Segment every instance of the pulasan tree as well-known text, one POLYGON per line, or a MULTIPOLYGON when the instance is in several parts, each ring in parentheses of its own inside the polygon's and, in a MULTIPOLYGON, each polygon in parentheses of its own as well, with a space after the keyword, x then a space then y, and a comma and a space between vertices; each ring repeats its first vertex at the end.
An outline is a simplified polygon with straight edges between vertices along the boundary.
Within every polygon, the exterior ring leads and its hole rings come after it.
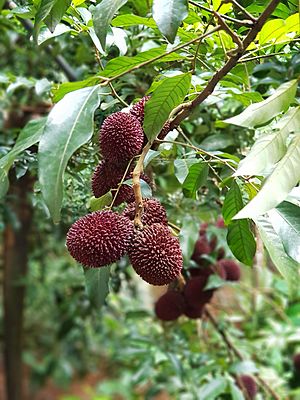
MULTIPOLYGON (((84 266, 87 289, 99 306, 105 302, 110 274, 110 265, 126 254, 137 273, 151 285, 169 285, 169 291, 156 303, 156 315, 163 320, 174 320, 183 314, 193 319, 204 316, 216 329, 234 357, 243 361, 243 355, 231 342, 225 331, 220 327, 208 304, 214 289, 220 286, 220 279, 239 280, 239 272, 235 263, 216 252, 215 259, 208 259, 216 246, 213 233, 205 237, 207 227, 187 228, 200 209, 213 201, 215 214, 222 214, 227 230, 226 240, 231 256, 247 266, 253 266, 257 242, 263 242, 275 269, 287 280, 290 295, 294 296, 299 284, 300 240, 299 182, 300 176, 300 118, 297 68, 290 67, 279 81, 271 77, 260 80, 254 74, 256 65, 265 66, 265 60, 275 59, 278 65, 291 64, 299 49, 299 15, 296 2, 274 0, 255 3, 244 1, 149 1, 103 0, 99 2, 77 1, 41 1, 2 4, 2 17, 8 20, 8 28, 29 35, 37 49, 50 51, 69 82, 59 82, 62 77, 54 77, 54 84, 44 77, 27 79, 4 73, 2 79, 8 93, 25 86, 50 93, 52 105, 48 116, 30 121, 20 133, 13 146, 0 160, 0 193, 3 198, 9 187, 9 172, 20 155, 35 145, 38 164, 38 186, 53 222, 60 223, 61 213, 68 206, 64 201, 65 175, 77 154, 99 133, 99 163, 94 172, 91 185, 94 196, 89 200, 90 213, 74 222, 67 235, 67 247, 73 257, 84 266), (167 161, 169 169, 163 172, 176 182, 172 195, 186 198, 191 206, 191 213, 174 217, 179 227, 168 220, 164 207, 152 196, 152 192, 165 193, 159 179, 153 182, 153 174, 159 175, 159 160, 167 161), (62 57, 60 45, 71 43, 88 42, 87 50, 97 60, 97 67, 75 69, 62 57), (201 267, 205 267, 205 274, 190 270, 190 258, 201 267)), ((256 378, 238 374, 230 387, 236 398, 254 398, 259 384, 271 398, 279 398, 267 381, 257 373, 256 378)), ((19 398, 12 388, 11 400, 19 398)), ((226 391, 227 386, 223 381, 219 389, 226 391)), ((8 388, 12 386, 12 377, 8 376, 8 388)))

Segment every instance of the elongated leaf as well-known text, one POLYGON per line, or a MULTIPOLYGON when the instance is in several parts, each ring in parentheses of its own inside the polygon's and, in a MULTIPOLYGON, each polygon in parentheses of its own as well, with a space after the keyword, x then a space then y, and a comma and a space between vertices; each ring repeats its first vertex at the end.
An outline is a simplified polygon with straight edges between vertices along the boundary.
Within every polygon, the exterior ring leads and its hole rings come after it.
POLYGON ((10 152, 0 159, 0 198, 4 196, 8 189, 9 184, 8 179, 8 172, 16 158, 20 154, 25 150, 33 145, 38 142, 43 132, 44 127, 46 122, 46 118, 42 118, 37 120, 33 120, 27 123, 27 124, 20 133, 18 138, 14 146, 10 152))
POLYGON ((70 93, 54 106, 48 117, 43 135, 42 135, 39 148, 39 177, 42 191, 44 198, 54 222, 60 221, 60 212, 63 196, 63 179, 64 173, 68 160, 76 150, 91 138, 93 131, 93 119, 94 113, 100 102, 98 86, 84 88, 70 93))
POLYGON ((175 175, 178 180, 180 183, 181 185, 184 182, 189 172, 189 170, 190 166, 196 163, 198 163, 198 161, 195 157, 194 159, 176 159, 174 162, 175 171, 175 175))
POLYGON ((167 0, 163 1, 159 0, 153 0, 153 5, 152 9, 153 17, 161 33, 167 38, 169 42, 174 43, 177 31, 182 22, 188 15, 188 0, 167 0))
POLYGON ((234 181, 225 199, 222 211, 225 223, 228 224, 227 242, 232 252, 237 259, 245 264, 250 266, 253 264, 253 260, 256 250, 256 243, 254 237, 250 228, 250 224, 248 220, 232 221, 232 217, 243 207, 243 202, 241 193, 239 187, 234 181))
POLYGON ((266 171, 283 157, 286 151, 286 140, 289 134, 293 132, 300 132, 300 107, 292 108, 280 122, 277 127, 278 131, 277 133, 270 135, 264 136, 258 139, 245 159, 240 162, 239 167, 234 176, 245 175, 259 175, 266 171))
POLYGON ((144 130, 149 141, 153 141, 162 129, 172 110, 177 106, 182 103, 190 87, 191 77, 190 73, 187 73, 164 79, 162 83, 157 87, 155 89, 150 99, 146 102, 145 107, 144 130))
POLYGON ((297 79, 283 84, 276 90, 274 94, 267 99, 261 102, 253 104, 248 107, 240 114, 234 117, 228 119, 223 121, 230 124, 252 128, 264 124, 269 121, 281 112, 285 112, 294 99, 298 83, 297 79))
POLYGON ((111 21, 114 15, 128 0, 102 0, 96 7, 92 9, 93 21, 95 31, 100 41, 103 50, 105 49, 107 32, 111 21))
POLYGON ((294 204, 287 202, 283 202, 278 206, 269 212, 270 220, 276 232, 280 238, 283 244, 284 248, 288 255, 300 264, 300 207, 294 204))
MULTIPOLYGON (((91 86, 95 86, 99 80, 99 78, 95 76, 91 77, 86 79, 86 80, 74 82, 66 82, 61 84, 53 89, 52 88, 53 99, 52 99, 55 103, 61 100, 66 94, 77 90, 82 88, 91 86)), ((100 92, 104 92, 106 89, 103 87, 100 92)))
POLYGON ((197 197, 197 192, 199 188, 205 184, 207 179, 208 173, 208 166, 206 163, 200 162, 198 163, 190 166, 188 174, 183 183, 182 188, 184 196, 190 198, 196 199, 197 197))
POLYGON ((46 42, 47 41, 52 39, 65 33, 72 31, 72 29, 66 25, 64 24, 58 24, 53 32, 53 33, 45 26, 44 26, 41 28, 37 38, 37 44, 39 45, 46 42))
POLYGON ((56 27, 59 23, 64 15, 64 14, 69 7, 71 3, 71 0, 56 0, 48 15, 45 20, 45 22, 50 31, 53 33, 56 27))
POLYGON ((232 400, 244 400, 245 398, 242 392, 235 383, 231 382, 229 382, 230 390, 230 392, 232 400))
POLYGON ((275 207, 285 199, 289 193, 300 180, 300 134, 293 139, 293 140, 289 147, 287 152, 277 165, 271 174, 266 180, 261 189, 255 197, 233 218, 235 219, 248 218, 252 218, 265 213, 275 207))
POLYGON ((112 26, 121 27, 128 27, 138 25, 143 25, 152 28, 157 28, 155 21, 151 18, 142 17, 137 15, 129 14, 124 14, 118 16, 112 20, 112 26))
POLYGON ((49 14, 52 8, 56 2, 58 0, 41 0, 40 4, 35 17, 33 35, 34 40, 37 41, 37 38, 41 24, 49 14))
POLYGON ((213 379, 208 383, 200 388, 199 393, 199 399, 212 400, 219 398, 220 395, 226 391, 227 387, 227 383, 226 379, 222 377, 218 377, 218 378, 213 379))
POLYGON ((87 294, 91 302, 94 306, 99 308, 103 305, 108 294, 109 290, 108 284, 110 275, 110 265, 105 267, 97 268, 84 268, 84 272, 86 285, 87 294))
POLYGON ((259 233, 269 254, 271 259, 275 266, 282 276, 286 279, 289 286, 290 291, 292 295, 297 293, 299 289, 299 263, 298 263, 287 255, 285 251, 282 243, 279 237, 273 227, 269 219, 262 217, 258 217, 255 221, 256 226, 258 227, 259 233))
MULTIPOLYGON (((134 68, 138 68, 141 64, 164 54, 166 50, 166 46, 159 46, 161 47, 151 49, 140 53, 133 57, 123 56, 118 57, 113 59, 108 62, 104 70, 100 74, 101 76, 106 77, 114 77, 120 74, 133 69, 134 68)), ((165 58, 161 58, 160 61, 163 62, 165 58)))

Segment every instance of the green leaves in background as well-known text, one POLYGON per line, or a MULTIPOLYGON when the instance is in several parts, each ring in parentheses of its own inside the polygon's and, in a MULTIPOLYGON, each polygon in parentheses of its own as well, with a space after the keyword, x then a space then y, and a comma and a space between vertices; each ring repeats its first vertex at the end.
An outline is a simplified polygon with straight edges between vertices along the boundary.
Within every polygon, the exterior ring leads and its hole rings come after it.
POLYGON ((294 204, 287 202, 283 202, 278 206, 269 212, 270 220, 276 232, 280 238, 287 254, 296 261, 300 264, 300 207, 294 204))
POLYGON ((93 21, 95 32, 99 39, 103 50, 105 50, 106 38, 110 23, 114 15, 128 0, 102 0, 100 4, 99 4, 91 10, 93 17, 93 21))
POLYGON ((181 185, 184 182, 189 172, 189 170, 190 166, 198 162, 198 159, 194 158, 192 159, 188 159, 184 158, 186 159, 178 159, 174 160, 174 164, 175 174, 176 177, 180 183, 181 185))
POLYGON ((291 108, 275 127, 276 132, 272 134, 260 137, 255 143, 250 152, 240 163, 238 169, 234 175, 236 176, 245 175, 259 175, 266 171, 282 158, 286 151, 286 141, 290 133, 300 132, 300 107, 294 107, 296 108, 291 108))
POLYGON ((157 61, 156 58, 162 56, 166 51, 166 45, 148 50, 140 53, 133 57, 123 56, 118 57, 113 59, 108 62, 105 68, 99 75, 110 78, 115 77, 119 75, 140 67, 140 65, 151 60, 159 62, 164 62, 165 60, 172 61, 179 60, 185 57, 178 55, 180 54, 173 53, 164 57, 159 58, 157 61))
POLYGON ((9 186, 8 175, 9 170, 13 164, 17 156, 23 152, 23 151, 37 143, 40 139, 46 122, 46 118, 41 118, 36 120, 32 120, 29 122, 27 124, 20 133, 14 146, 10 152, 0 159, 0 198, 4 196, 7 191, 9 186))
POLYGON ((261 102, 253 104, 248 107, 240 114, 234 117, 228 119, 223 122, 235 125, 251 128, 261 125, 265 124, 281 112, 285 112, 289 106, 294 100, 297 88, 298 82, 297 80, 292 80, 281 85, 275 92, 275 93, 265 100, 261 102))
POLYGON ((291 143, 286 154, 278 163, 271 174, 264 183, 261 189, 255 197, 234 217, 234 219, 251 218, 258 216, 270 210, 275 207, 284 200, 290 192, 300 180, 300 134, 297 135, 291 143))
POLYGON ((128 27, 138 25, 143 25, 152 28, 157 28, 155 21, 151 18, 142 17, 137 15, 129 14, 125 14, 117 16, 113 19, 111 25, 117 27, 128 27))
POLYGON ((40 4, 35 17, 33 36, 35 41, 37 41, 37 39, 41 24, 44 21, 48 27, 51 32, 53 33, 57 25, 61 20, 65 12, 71 4, 71 0, 41 0, 40 4))
POLYGON ((214 400, 218 398, 221 394, 225 393, 228 385, 226 378, 220 376, 211 380, 210 381, 210 382, 201 387, 200 387, 198 395, 199 395, 198 398, 201 399, 210 400, 214 400))
POLYGON ((110 275, 110 266, 107 266, 99 268, 84 268, 85 281, 86 285, 86 290, 89 298, 93 306, 100 308, 104 303, 107 296, 109 292, 108 284, 110 275))
POLYGON ((155 89, 149 101, 146 102, 145 107, 144 130, 149 141, 153 141, 157 136, 163 127, 173 109, 182 103, 190 87, 191 79, 191 74, 189 73, 173 76, 175 77, 165 78, 161 84, 155 89))
POLYGON ((274 229, 269 219, 262 217, 260 217, 255 220, 255 222, 262 240, 269 254, 271 259, 275 266, 282 276, 286 279, 289 286, 290 291, 292 295, 298 293, 299 289, 299 263, 298 263, 286 254, 285 250, 280 238, 274 229))
POLYGON ((208 168, 209 170, 208 164, 203 162, 199 162, 199 163, 194 164, 189 167, 188 173, 183 183, 182 188, 183 193, 185 197, 196 199, 197 197, 197 193, 198 189, 206 183, 208 174, 208 168))
POLYGON ((165 1, 157 0, 153 0, 153 5, 152 9, 153 17, 161 33, 167 38, 169 42, 174 43, 177 31, 182 22, 188 15, 188 0, 169 0, 165 1))
POLYGON ((247 265, 252 266, 254 257, 256 250, 256 241, 250 228, 250 224, 248 220, 244 220, 232 221, 232 217, 243 207, 243 202, 241 193, 238 184, 234 181, 229 191, 226 196, 223 207, 222 212, 225 224, 228 224, 227 242, 232 252, 237 259, 247 265))
POLYGON ((98 85, 81 89, 68 94, 58 103, 54 107, 49 114, 41 140, 39 148, 39 176, 42 193, 51 215, 54 222, 60 221, 60 212, 63 196, 63 178, 65 169, 69 159, 75 151, 92 137, 93 131, 93 121, 94 113, 100 102, 98 85))

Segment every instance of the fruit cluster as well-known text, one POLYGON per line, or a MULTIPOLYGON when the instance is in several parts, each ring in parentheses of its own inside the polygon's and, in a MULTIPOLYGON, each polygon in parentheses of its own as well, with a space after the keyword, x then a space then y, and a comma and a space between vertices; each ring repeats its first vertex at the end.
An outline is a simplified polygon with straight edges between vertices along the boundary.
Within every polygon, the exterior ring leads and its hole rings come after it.
POLYGON ((134 225, 135 209, 135 204, 130 202, 121 214, 110 211, 100 211, 89 214, 81 218, 72 225, 67 235, 67 247, 71 255, 79 262, 85 266, 95 268, 105 266, 117 261, 127 253, 132 265, 138 275, 147 282, 153 285, 166 285, 176 279, 181 272, 183 264, 182 254, 178 239, 172 236, 167 224, 167 217, 165 209, 157 199, 143 199, 144 210, 142 216, 143 230, 137 230, 134 225))
MULTIPOLYGON (((196 266, 189 268, 186 274, 186 282, 180 291, 173 289, 169 290, 159 298, 155 305, 155 312, 157 317, 164 321, 172 321, 177 319, 183 314, 192 319, 201 318, 205 306, 212 298, 215 289, 205 290, 210 276, 214 274, 227 281, 239 281, 241 273, 239 265, 234 261, 230 259, 224 259, 225 252, 223 248, 217 246, 217 236, 212 236, 209 241, 207 233, 208 224, 201 224, 199 232, 199 237, 196 241, 194 251, 191 257, 196 266), (212 264, 210 260, 214 254, 217 259, 216 263, 212 264)), ((220 218, 215 225, 219 228, 224 228, 224 223, 220 218)))

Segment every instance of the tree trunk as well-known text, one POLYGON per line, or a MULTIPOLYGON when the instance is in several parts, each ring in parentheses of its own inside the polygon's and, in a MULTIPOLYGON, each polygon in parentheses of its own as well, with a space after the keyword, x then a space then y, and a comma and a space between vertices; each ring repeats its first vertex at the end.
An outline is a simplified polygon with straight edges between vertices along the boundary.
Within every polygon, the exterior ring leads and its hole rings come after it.
POLYGON ((30 200, 28 196, 32 188, 32 179, 28 173, 25 176, 11 183, 7 204, 16 218, 13 223, 8 220, 4 233, 4 366, 6 377, 6 390, 7 400, 19 400, 23 399, 22 358, 23 324, 23 314, 25 291, 24 279, 27 271, 29 239, 30 229, 33 211, 30 200))

